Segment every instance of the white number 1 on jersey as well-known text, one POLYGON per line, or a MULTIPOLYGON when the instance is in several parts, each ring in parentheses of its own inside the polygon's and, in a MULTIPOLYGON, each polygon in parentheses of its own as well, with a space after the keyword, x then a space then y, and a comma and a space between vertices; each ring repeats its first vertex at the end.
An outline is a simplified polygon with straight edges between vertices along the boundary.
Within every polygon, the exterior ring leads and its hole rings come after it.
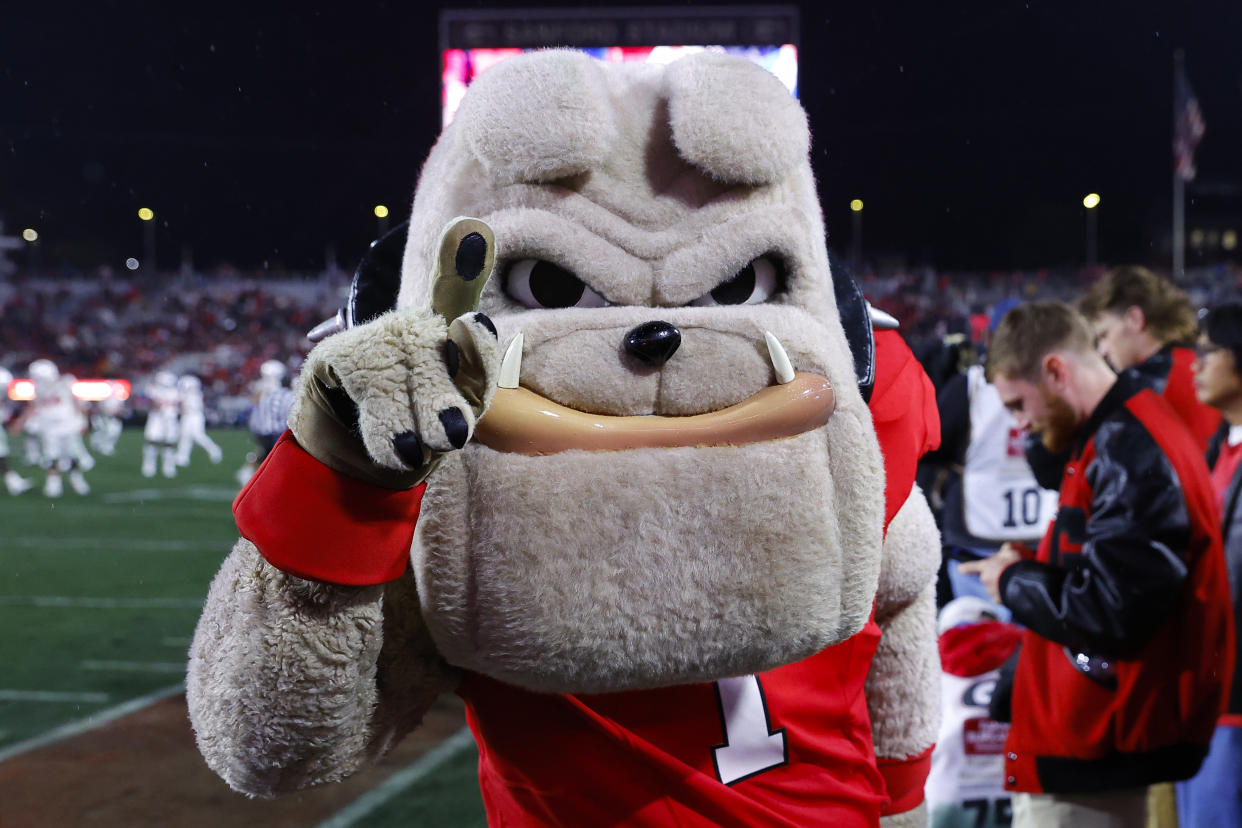
POLYGON ((788 748, 784 728, 772 731, 761 684, 755 675, 741 677, 721 679, 714 683, 724 731, 725 743, 712 749, 716 774, 722 783, 730 785, 771 769, 788 764, 788 748))

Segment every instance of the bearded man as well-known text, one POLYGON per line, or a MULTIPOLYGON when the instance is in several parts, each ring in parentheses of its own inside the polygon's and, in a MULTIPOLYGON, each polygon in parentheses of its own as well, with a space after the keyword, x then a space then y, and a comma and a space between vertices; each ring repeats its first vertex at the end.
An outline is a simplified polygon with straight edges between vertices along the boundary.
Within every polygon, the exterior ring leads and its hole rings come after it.
POLYGON ((1026 629, 1013 680, 1012 721, 1005 749, 1006 787, 1014 792, 1014 826, 1143 825, 1148 785, 1192 777, 1206 756, 1216 719, 1221 713, 1233 666, 1231 606, 1212 487, 1198 445, 1164 398, 1130 375, 1117 376, 1096 349, 1093 333, 1085 318, 1063 302, 1019 305, 1004 318, 993 340, 986 370, 1004 405, 1053 452, 1069 450, 1069 459, 1061 479, 1058 513, 1036 552, 1009 544, 989 558, 960 567, 975 574, 1026 629))

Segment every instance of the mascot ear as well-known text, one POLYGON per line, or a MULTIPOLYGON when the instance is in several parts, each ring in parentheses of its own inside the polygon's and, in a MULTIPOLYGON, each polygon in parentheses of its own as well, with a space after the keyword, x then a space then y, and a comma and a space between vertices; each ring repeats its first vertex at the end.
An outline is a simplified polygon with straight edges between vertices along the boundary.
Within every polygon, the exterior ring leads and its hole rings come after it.
POLYGON ((839 315, 852 356, 859 389, 865 402, 869 402, 875 379, 875 355, 874 330, 897 329, 898 323, 893 317, 871 306, 843 263, 834 256, 830 256, 830 267, 832 275, 834 293, 839 315))
POLYGON ((402 260, 408 234, 408 220, 399 224, 380 238, 372 242, 356 269, 351 284, 346 305, 338 311, 335 317, 318 325, 306 335, 314 343, 332 334, 367 322, 396 307, 401 280, 402 260))

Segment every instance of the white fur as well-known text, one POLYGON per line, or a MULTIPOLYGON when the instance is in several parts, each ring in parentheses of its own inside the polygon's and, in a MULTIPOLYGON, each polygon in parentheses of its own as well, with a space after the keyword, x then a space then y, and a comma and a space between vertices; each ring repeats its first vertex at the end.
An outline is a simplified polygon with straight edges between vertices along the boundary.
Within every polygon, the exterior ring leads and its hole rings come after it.
POLYGON ((805 113, 773 75, 748 61, 737 61, 722 55, 708 54, 695 61, 676 61, 668 68, 667 85, 673 134, 681 156, 714 178, 723 181, 759 185, 775 183, 806 159, 810 141, 805 113))
POLYGON ((923 493, 916 486, 888 527, 875 614, 883 634, 867 680, 866 689, 877 756, 899 759, 918 756, 934 743, 939 724, 939 661, 935 623, 935 581, 940 555, 939 536, 923 493))
POLYGON ((454 673, 435 652, 420 623, 409 580, 384 587, 350 588, 311 583, 279 572, 266 563, 248 541, 240 540, 214 579, 191 646, 187 677, 187 701, 197 743, 208 764, 232 787, 252 795, 267 796, 343 778, 382 753, 415 726, 436 696, 453 685, 454 673), (387 668, 383 691, 377 689, 377 662, 387 668), (397 612, 388 617, 381 608, 387 592, 397 612))
MULTIPOLYGON (((568 452, 550 458, 514 456, 471 445, 463 457, 450 457, 430 482, 416 541, 415 566, 429 626, 444 656, 452 663, 537 690, 593 692, 680 683, 760 671, 803 658, 858 631, 870 613, 879 560, 865 551, 879 543, 877 515, 830 482, 873 461, 865 420, 829 433, 814 432, 768 444, 719 448, 653 449, 611 453, 568 452), (857 520, 839 518, 842 508, 860 507, 857 520)), ((852 482, 875 493, 880 478, 852 475, 852 482)))
MULTIPOLYGON (((481 301, 505 341, 520 330, 527 339, 520 384, 567 406, 608 415, 690 415, 734 404, 774 381, 762 332, 779 337, 796 369, 822 373, 836 389, 836 410, 827 425, 794 437, 733 447, 564 453, 541 457, 505 455, 475 444, 448 454, 429 482, 412 556, 413 574, 380 591, 315 586, 274 572, 242 541, 214 582, 192 649, 188 696, 199 742, 210 764, 237 788, 260 794, 341 777, 400 737, 455 675, 447 662, 533 689, 572 692, 651 687, 759 671, 804 657, 859 630, 874 606, 884 634, 868 684, 878 752, 904 757, 927 746, 927 699, 935 711, 934 639, 926 593, 935 529, 914 504, 903 508, 880 549, 884 483, 881 458, 834 302, 821 210, 810 168, 805 114, 772 76, 738 59, 696 54, 670 66, 602 66, 573 53, 554 51, 510 60, 479 77, 423 168, 413 206, 396 319, 426 319, 441 227, 454 215, 477 215, 495 230, 499 266, 481 301), (504 293, 504 268, 521 258, 543 258, 571 270, 614 305, 603 309, 527 310, 504 293), (781 259, 789 272, 788 290, 765 305, 687 307, 762 254, 781 259), (657 319, 678 326, 682 347, 662 368, 637 364, 621 346, 628 329, 657 319)), ((332 361, 349 393, 372 411, 361 427, 373 460, 388 461, 389 432, 437 411, 442 361, 431 356, 444 331, 383 323, 339 344, 332 361), (391 366, 404 359, 408 388, 391 366)))
POLYGON ((584 54, 567 51, 549 51, 524 61, 505 61, 488 72, 488 81, 464 99, 457 116, 466 143, 494 180, 508 182, 546 182, 591 169, 603 158, 617 138, 611 110, 606 105, 607 94, 600 67, 584 54))

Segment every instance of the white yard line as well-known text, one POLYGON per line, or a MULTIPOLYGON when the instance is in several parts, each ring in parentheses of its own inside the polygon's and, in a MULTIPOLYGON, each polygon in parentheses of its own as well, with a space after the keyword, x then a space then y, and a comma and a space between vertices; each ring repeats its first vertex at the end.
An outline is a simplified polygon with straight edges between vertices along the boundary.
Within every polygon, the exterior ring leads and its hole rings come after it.
POLYGON ((101 536, 65 537, 29 536, 9 536, 0 541, 0 551, 10 548, 56 551, 135 551, 176 552, 218 548, 222 544, 217 541, 137 538, 101 536))
POLYGON ((79 665, 82 669, 96 671, 131 672, 164 673, 171 674, 184 673, 187 668, 187 662, 149 662, 114 660, 82 660, 79 665))
POLYGON ((76 703, 99 704, 106 703, 110 698, 109 694, 101 692, 73 692, 7 689, 0 689, 0 701, 22 702, 76 703))
POLYGON ((152 500, 192 500, 199 501, 232 502, 238 493, 238 488, 197 486, 184 488, 160 489, 154 488, 108 493, 103 496, 103 501, 108 503, 137 502, 152 500))
POLYGON ((0 762, 29 751, 49 745, 97 728, 164 699, 184 691, 184 682, 173 686, 164 688, 151 694, 128 701, 116 706, 96 713, 79 720, 73 721, 40 735, 0 750, 0 762))
POLYGON ((70 596, 44 596, 0 595, 0 607, 70 608, 77 609, 202 609, 205 599, 171 598, 125 598, 70 596))
POLYGON ((468 726, 463 728, 430 750, 409 766, 395 773, 384 782, 359 798, 333 816, 319 824, 316 828, 347 828, 354 825, 419 781, 428 776, 446 762, 467 749, 474 741, 468 726))

